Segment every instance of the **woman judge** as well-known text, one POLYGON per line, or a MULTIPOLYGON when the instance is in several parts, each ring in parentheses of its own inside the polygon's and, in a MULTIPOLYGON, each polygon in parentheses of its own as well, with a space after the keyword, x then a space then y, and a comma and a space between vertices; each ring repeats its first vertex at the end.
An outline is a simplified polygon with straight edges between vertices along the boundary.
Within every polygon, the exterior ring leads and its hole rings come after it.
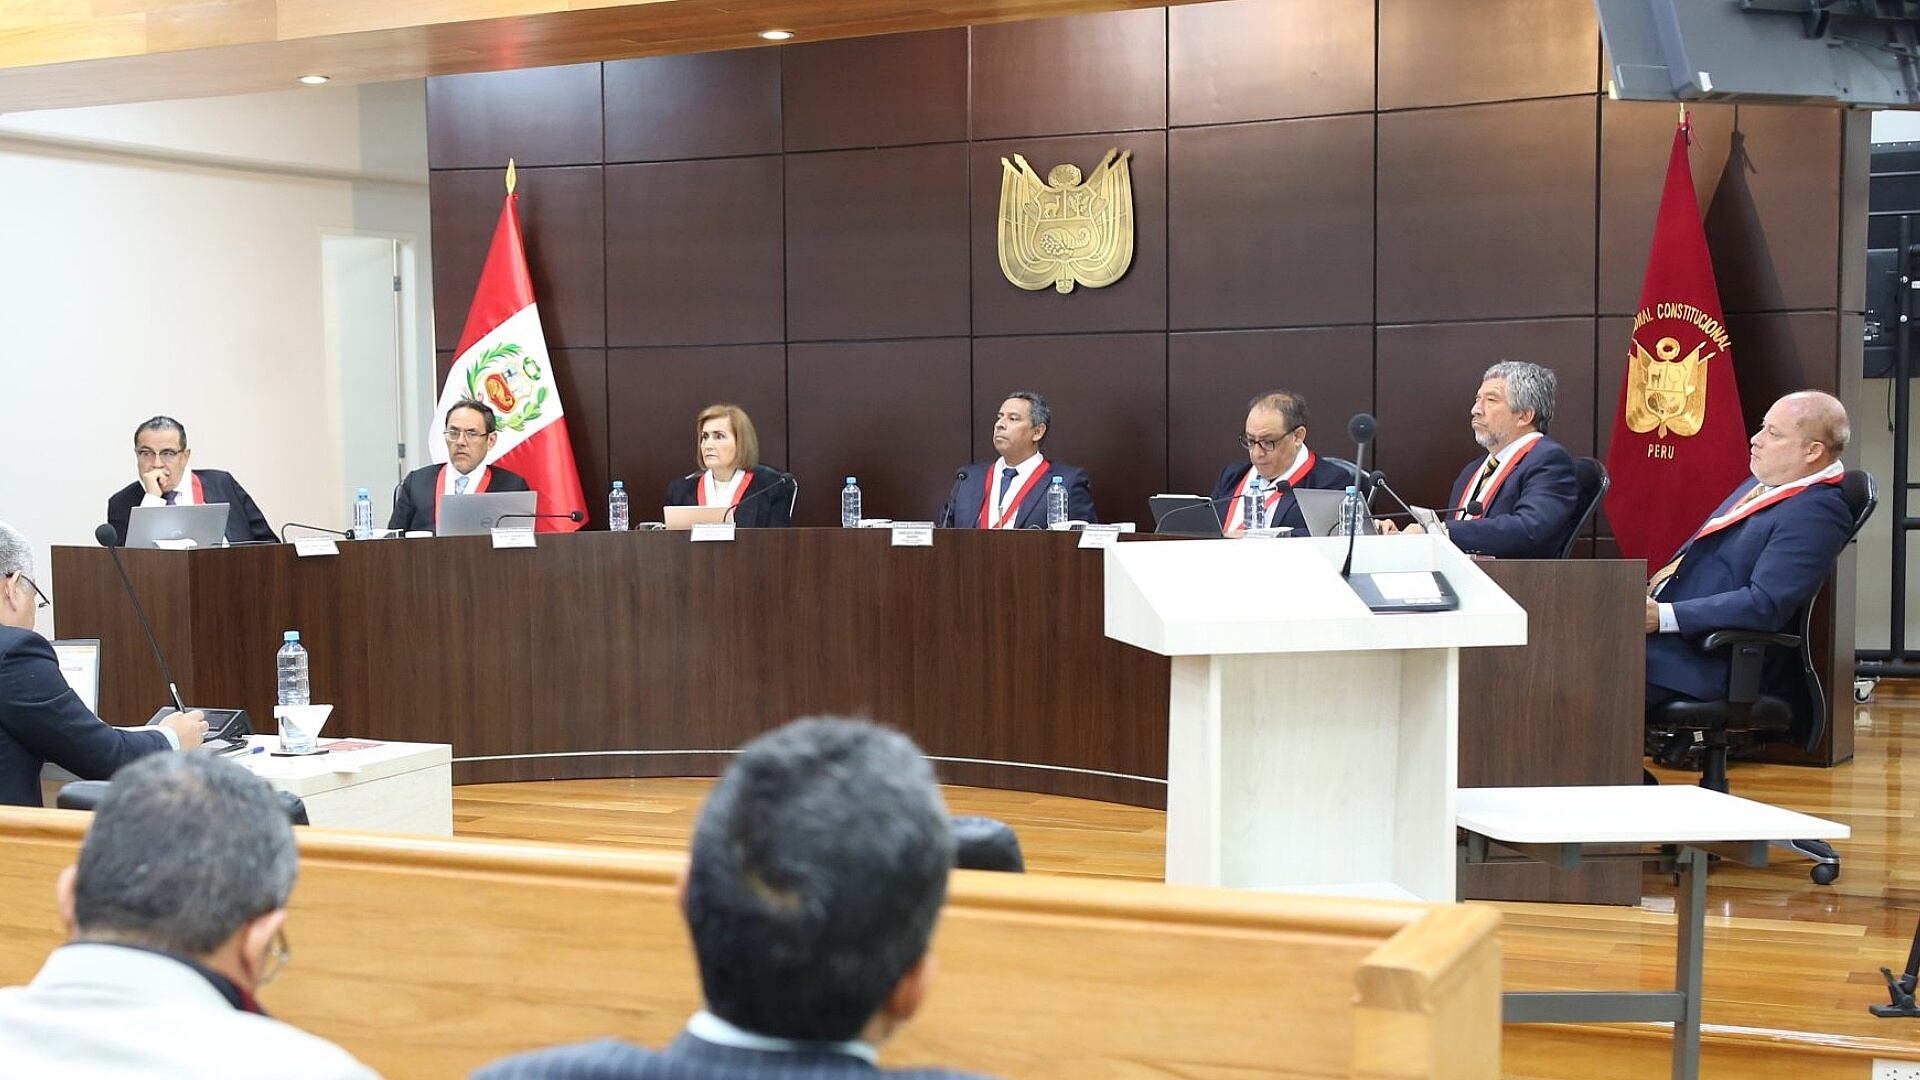
POLYGON ((789 475, 759 463, 758 438, 748 414, 736 405, 716 404, 703 409, 697 417, 697 460, 702 469, 672 482, 666 493, 666 505, 732 507, 729 519, 743 527, 788 527, 796 486, 789 475))

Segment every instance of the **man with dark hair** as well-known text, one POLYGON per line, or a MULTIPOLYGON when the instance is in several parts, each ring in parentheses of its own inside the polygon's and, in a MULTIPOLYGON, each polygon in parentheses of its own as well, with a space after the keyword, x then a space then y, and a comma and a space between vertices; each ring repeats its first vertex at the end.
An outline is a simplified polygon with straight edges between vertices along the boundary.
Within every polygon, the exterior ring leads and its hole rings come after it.
POLYGON ((172 713, 159 724, 139 730, 122 730, 103 723, 68 685, 51 644, 34 630, 37 611, 49 603, 34 578, 33 555, 25 537, 5 523, 0 523, 0 805, 42 806, 40 777, 43 765, 50 761, 84 779, 106 779, 122 766, 144 755, 199 747, 207 728, 203 712, 172 713))
MULTIPOLYGON (((879 1076, 875 1049, 913 1016, 926 997, 933 972, 928 946, 945 894, 956 844, 928 763, 906 736, 863 722, 808 718, 749 742, 712 792, 696 827, 682 900, 697 957, 706 1005, 672 1044, 657 1053, 615 1039, 539 1051, 498 1062, 475 1075, 482 1080, 670 1080, 685 1077, 821 1078, 879 1076)), ((913 1070, 886 1075, 932 1078, 958 1076, 941 1070, 913 1070)))
POLYGON ((996 412, 990 441, 1000 456, 992 463, 975 463, 962 469, 949 502, 940 515, 940 523, 951 527, 993 529, 1040 529, 1048 526, 1046 491, 1056 477, 1062 481, 1068 494, 1068 519, 1091 523, 1098 522, 1086 470, 1049 459, 1039 449, 1051 426, 1051 407, 1042 395, 1027 390, 1010 393, 996 412))
POLYGON ((109 496, 106 519, 113 528, 120 544, 126 543, 131 511, 136 506, 202 505, 224 503, 229 507, 225 537, 232 543, 255 541, 275 542, 279 539, 245 489, 226 471, 188 468, 191 454, 183 424, 170 416, 157 415, 141 423, 133 434, 139 480, 109 496))
MULTIPOLYGON (((1464 467, 1453 488, 1448 511, 1454 516, 1444 522, 1448 536, 1462 551, 1505 558, 1556 558, 1573 530, 1579 502, 1579 484, 1572 457, 1564 447, 1546 435, 1554 416, 1557 379, 1552 370, 1530 362, 1502 361, 1487 368, 1469 415, 1474 438, 1487 454, 1464 467)), ((1423 531, 1417 522, 1397 530, 1413 533, 1423 531)), ((1391 521, 1381 523, 1382 532, 1397 531, 1391 521)))
POLYGON ((443 497, 496 492, 521 492, 531 490, 523 477, 503 468, 485 464, 499 438, 496 417, 490 406, 477 400, 462 398, 449 407, 443 434, 448 450, 448 463, 413 470, 397 489, 388 529, 408 531, 432 531, 436 528, 439 503, 443 497))
POLYGON ((298 858, 287 817, 267 783, 229 762, 204 755, 156 755, 121 769, 100 802, 75 866, 62 871, 56 886, 58 906, 73 939, 52 953, 30 985, 0 990, 0 1070, 9 1076, 226 1080, 270 1075, 281 1080, 370 1080, 375 1074, 335 1045, 265 1016, 254 994, 276 975, 289 957, 283 930, 298 858))
POLYGON ((1260 394, 1250 401, 1244 429, 1239 441, 1249 459, 1224 468, 1211 495, 1227 536, 1241 535, 1248 527, 1291 527, 1296 535, 1307 536, 1308 526, 1291 491, 1298 488, 1339 490, 1352 483, 1352 469, 1318 457, 1307 446, 1308 416, 1306 400, 1295 392, 1281 390, 1260 394), (1247 520, 1247 508, 1251 501, 1255 520, 1247 520))

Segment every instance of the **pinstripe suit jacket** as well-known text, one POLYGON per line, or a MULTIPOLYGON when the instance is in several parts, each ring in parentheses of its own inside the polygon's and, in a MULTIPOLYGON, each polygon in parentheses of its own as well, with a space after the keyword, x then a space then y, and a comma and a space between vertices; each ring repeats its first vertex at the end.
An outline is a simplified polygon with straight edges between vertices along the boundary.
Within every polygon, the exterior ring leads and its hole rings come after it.
POLYGON ((708 1042, 684 1032, 664 1050, 652 1051, 620 1040, 608 1039, 547 1049, 503 1059, 473 1073, 473 1080, 854 1080, 885 1077, 891 1080, 980 1080, 972 1075, 944 1070, 883 1070, 852 1055, 828 1051, 786 1053, 741 1049, 708 1042))

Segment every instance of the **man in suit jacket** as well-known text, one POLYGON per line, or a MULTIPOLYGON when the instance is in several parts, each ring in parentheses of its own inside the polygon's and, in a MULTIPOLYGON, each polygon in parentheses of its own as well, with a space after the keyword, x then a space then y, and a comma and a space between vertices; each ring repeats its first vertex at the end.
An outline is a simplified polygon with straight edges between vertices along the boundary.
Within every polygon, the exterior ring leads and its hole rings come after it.
POLYGON ((1010 393, 997 411, 991 442, 1000 456, 992 463, 974 463, 963 468, 939 520, 942 525, 961 528, 1016 529, 1047 528, 1046 492, 1054 478, 1061 478, 1068 492, 1068 519, 1097 523, 1088 476, 1084 469, 1047 459, 1039 448, 1050 427, 1051 409, 1044 397, 1028 390, 1010 393))
MULTIPOLYGON (((504 1060, 475 1073, 485 1080, 551 1079, 642 1080, 727 1076, 774 1080, 879 1076, 875 1049, 911 1018, 925 999, 932 977, 929 944, 955 855, 955 840, 929 764, 906 736, 864 722, 811 718, 795 722, 748 743, 713 790, 697 822, 681 899, 699 967, 706 1005, 671 1045, 657 1052, 614 1039, 540 1051, 504 1060)), ((937 1069, 885 1074, 928 1078, 956 1076, 937 1069)))
MULTIPOLYGON (((1546 435, 1554 415, 1557 380, 1552 370, 1527 362, 1503 361, 1486 370, 1469 417, 1475 440, 1488 453, 1464 467, 1452 490, 1446 534, 1463 551, 1506 558, 1556 558, 1576 524, 1580 489, 1571 454, 1546 435)), ((1392 522, 1382 522, 1381 531, 1421 532, 1418 523, 1397 530, 1392 522)))
POLYGON ((108 779, 123 765, 145 755, 199 745, 207 728, 202 712, 175 713, 155 727, 129 731, 108 726, 95 716, 67 684, 51 645, 33 629, 36 610, 47 603, 32 578, 31 550, 22 534, 0 522, 0 805, 43 806, 40 776, 43 764, 50 761, 84 779, 108 779))
POLYGON ((1840 485, 1845 470, 1838 459, 1851 435, 1845 408, 1831 395, 1807 390, 1780 398, 1769 410, 1750 442, 1750 479, 1743 481, 1670 561, 1651 576, 1646 604, 1648 704, 1677 699, 1720 700, 1727 694, 1730 660, 1724 655, 1703 654, 1694 644, 1712 631, 1728 629, 1780 632, 1823 584, 1852 531, 1852 515, 1840 485))
POLYGON ((427 466, 410 472, 397 489, 388 529, 406 531, 435 531, 440 500, 445 497, 492 492, 519 492, 531 490, 523 477, 506 469, 484 464, 498 439, 496 415, 487 404, 471 399, 461 399, 449 409, 444 433, 450 461, 443 465, 427 466))
POLYGON ((1309 535, 1307 524, 1292 493, 1297 488, 1340 490, 1352 483, 1352 472, 1317 456, 1307 447, 1308 427, 1307 403, 1300 394, 1282 390, 1258 395, 1250 401, 1244 431, 1238 442, 1247 450, 1248 461, 1231 464, 1221 472, 1211 496, 1226 535, 1239 535, 1249 527, 1291 527, 1297 536, 1309 535), (1255 504, 1255 522, 1246 521, 1247 496, 1257 477, 1262 494, 1255 504))
POLYGON ((135 428, 135 449, 139 480, 109 496, 106 516, 121 545, 126 543, 131 512, 135 506, 228 504, 226 536, 230 543, 279 540, 250 496, 227 471, 189 469, 190 454, 183 425, 169 416, 155 416, 135 428))
POLYGON ((0 1058, 7 1076, 229 1080, 265 1076, 295 1080, 375 1080, 375 1074, 340 1048, 264 1015, 254 996, 288 959, 282 928, 298 862, 287 815, 266 783, 229 761, 194 753, 146 757, 119 772, 97 808, 75 866, 60 873, 55 896, 72 940, 54 951, 29 985, 0 990, 0 1058))

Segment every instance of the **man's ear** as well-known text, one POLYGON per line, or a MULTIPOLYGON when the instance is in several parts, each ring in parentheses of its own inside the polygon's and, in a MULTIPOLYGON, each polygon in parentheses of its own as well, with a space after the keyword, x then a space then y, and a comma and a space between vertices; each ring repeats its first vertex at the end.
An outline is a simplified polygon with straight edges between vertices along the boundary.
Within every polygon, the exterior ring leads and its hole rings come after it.
POLYGON ((244 926, 239 933, 239 946, 241 959, 251 983, 258 986, 259 972, 264 968, 266 956, 274 936, 282 930, 287 917, 286 908, 279 908, 257 917, 244 926))
POLYGON ((882 1011, 896 1023, 902 1024, 910 1020, 924 1004, 937 970, 937 962, 932 952, 928 950, 907 971, 896 984, 882 1007, 882 1011))
POLYGON ((1037 445, 1043 440, 1047 432, 1050 425, 1044 424, 1034 425, 1034 439, 1037 445))
POLYGON ((56 897, 59 914, 70 937, 78 933, 75 911, 75 897, 77 870, 75 866, 69 865, 59 873, 56 883, 56 897))

